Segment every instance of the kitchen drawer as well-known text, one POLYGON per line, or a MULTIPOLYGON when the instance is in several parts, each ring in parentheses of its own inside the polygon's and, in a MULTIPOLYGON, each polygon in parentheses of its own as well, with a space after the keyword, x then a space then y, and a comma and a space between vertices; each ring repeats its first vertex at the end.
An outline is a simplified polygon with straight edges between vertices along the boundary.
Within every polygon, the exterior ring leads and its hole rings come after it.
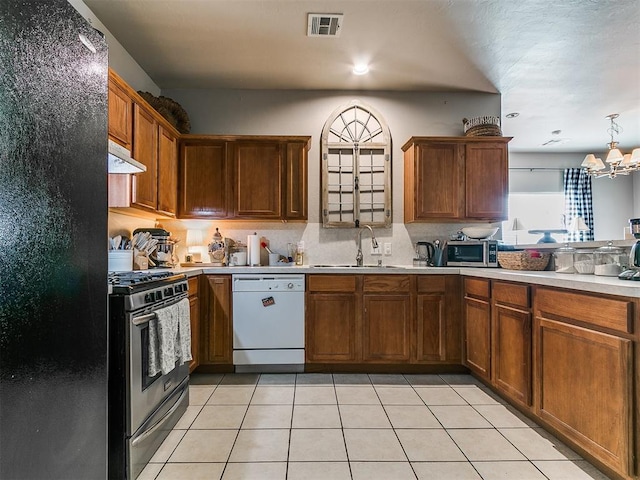
POLYGON ((364 280, 363 292, 382 292, 386 293, 399 292, 406 293, 410 291, 411 287, 411 280, 409 275, 364 275, 364 280))
POLYGON ((190 297, 193 296, 198 296, 199 276, 195 276, 197 277, 192 277, 188 279, 188 293, 190 297))
POLYGON ((307 279, 308 291, 313 292, 356 292, 357 288, 357 277, 353 275, 308 275, 307 279))
POLYGON ((492 296, 494 301, 501 304, 521 307, 527 309, 530 307, 530 290, 528 285, 506 283, 504 282, 494 281, 492 288, 492 296))
POLYGON ((633 333, 633 304, 632 300, 606 298, 541 288, 536 290, 534 306, 535 305, 536 316, 551 318, 567 319, 571 321, 583 322, 595 326, 629 334, 633 333))
POLYGON ((445 275, 423 275, 417 277, 417 293, 441 293, 445 292, 446 288, 445 275))
POLYGON ((481 298, 486 299, 490 299, 490 281, 483 279, 465 277, 464 282, 464 288, 465 296, 481 298))

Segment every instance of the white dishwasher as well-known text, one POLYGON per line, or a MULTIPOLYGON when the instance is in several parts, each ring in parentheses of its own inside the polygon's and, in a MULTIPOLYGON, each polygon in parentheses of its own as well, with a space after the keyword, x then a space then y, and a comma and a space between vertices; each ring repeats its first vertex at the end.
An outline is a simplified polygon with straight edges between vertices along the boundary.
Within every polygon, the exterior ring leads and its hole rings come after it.
POLYGON ((305 308, 304 304, 305 288, 305 276, 298 274, 269 275, 265 274, 233 274, 232 278, 233 314, 233 361, 237 372, 258 371, 303 371, 305 358, 304 345, 305 339, 304 326, 305 308))

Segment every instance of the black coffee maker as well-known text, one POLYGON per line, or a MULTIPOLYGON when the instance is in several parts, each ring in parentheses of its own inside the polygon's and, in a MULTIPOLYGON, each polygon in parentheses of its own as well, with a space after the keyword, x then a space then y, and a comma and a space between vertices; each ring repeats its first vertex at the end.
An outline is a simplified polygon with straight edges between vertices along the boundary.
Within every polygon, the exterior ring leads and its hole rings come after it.
POLYGON ((640 218, 629 219, 631 232, 638 241, 631 248, 629 259, 629 269, 619 274, 618 278, 625 280, 633 280, 640 281, 640 218))

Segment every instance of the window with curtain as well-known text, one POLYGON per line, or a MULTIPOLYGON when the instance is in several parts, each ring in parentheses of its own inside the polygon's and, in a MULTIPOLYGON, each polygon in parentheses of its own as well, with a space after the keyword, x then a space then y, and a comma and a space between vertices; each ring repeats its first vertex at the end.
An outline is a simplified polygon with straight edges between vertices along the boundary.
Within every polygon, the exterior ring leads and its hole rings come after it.
POLYGON ((338 108, 329 118, 325 124, 322 135, 322 214, 324 227, 340 227, 351 228, 366 224, 376 227, 389 226, 391 222, 391 143, 389 129, 380 115, 370 107, 354 100, 348 105, 338 108))
POLYGON ((567 235, 567 241, 571 242, 590 241, 594 240, 593 206, 591 176, 587 173, 586 169, 578 168, 570 168, 564 170, 563 183, 565 206, 565 223, 569 231, 567 235), (586 225, 587 230, 574 231, 570 227, 575 224, 576 217, 581 217, 586 225))

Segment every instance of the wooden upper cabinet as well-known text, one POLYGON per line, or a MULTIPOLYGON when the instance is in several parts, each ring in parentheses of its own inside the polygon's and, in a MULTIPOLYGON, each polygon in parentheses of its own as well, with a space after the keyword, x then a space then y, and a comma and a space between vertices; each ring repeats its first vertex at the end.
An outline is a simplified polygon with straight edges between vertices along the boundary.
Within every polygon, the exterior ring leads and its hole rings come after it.
POLYGON ((111 139, 129 150, 132 148, 132 125, 133 103, 132 99, 121 84, 121 79, 110 72, 108 82, 108 134, 111 139))
POLYGON ((180 149, 178 198, 179 196, 178 214, 179 218, 224 218, 229 215, 230 187, 230 170, 227 155, 227 143, 223 141, 201 143, 183 142, 180 149))
POLYGON ((130 150, 133 158, 146 166, 146 172, 133 175, 109 174, 109 208, 124 208, 129 213, 146 216, 176 217, 177 207, 177 190, 178 158, 177 141, 180 135, 178 131, 112 70, 109 70, 109 138, 130 150))
POLYGON ((133 181, 132 196, 134 205, 144 209, 157 210, 158 178, 158 125, 153 115, 145 108, 138 104, 134 104, 134 124, 133 158, 145 165, 147 170, 143 173, 137 174, 133 177, 133 181))
POLYGON ((306 220, 308 215, 307 210, 307 142, 290 142, 286 144, 285 173, 285 185, 284 192, 285 194, 284 217, 289 220, 306 220))
POLYGON ((283 162, 281 145, 277 143, 257 143, 239 141, 234 146, 234 190, 235 204, 234 216, 248 218, 280 218, 282 209, 282 192, 283 162))
POLYGON ((177 137, 169 130, 161 125, 158 125, 158 179, 157 210, 169 216, 175 216, 177 209, 177 194, 178 158, 177 137))
MULTIPOLYGON (((455 219, 460 218, 464 205, 461 189, 463 185, 461 149, 459 145, 450 143, 432 144, 419 144, 415 150, 414 172, 413 199, 416 219, 439 219, 446 218, 455 219)), ((412 186, 406 185, 407 190, 412 186)))
POLYGON ((420 222, 475 220, 497 221, 507 218, 508 168, 507 143, 511 138, 495 137, 412 137, 403 147, 404 155, 405 223, 420 222))
POLYGON ((508 161, 506 144, 498 142, 480 143, 473 142, 465 144, 465 185, 466 189, 465 218, 472 219, 506 220, 507 216, 508 182, 508 161))
POLYGON ((310 137, 248 136, 213 136, 183 135, 181 139, 179 162, 178 218, 286 220, 307 220, 307 155, 310 137))

